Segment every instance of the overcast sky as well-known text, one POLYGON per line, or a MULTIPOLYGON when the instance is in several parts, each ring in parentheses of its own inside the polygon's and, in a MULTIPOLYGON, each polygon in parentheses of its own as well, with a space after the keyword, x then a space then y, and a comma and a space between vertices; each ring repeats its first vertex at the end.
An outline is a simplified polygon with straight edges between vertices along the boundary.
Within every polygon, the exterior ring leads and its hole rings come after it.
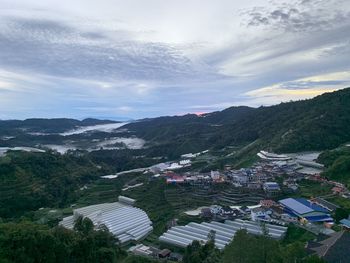
POLYGON ((231 0, 127 0, 0 0, 0 119, 38 117, 73 117, 138 118, 165 115, 179 115, 191 112, 197 113, 219 110, 235 105, 259 106, 312 97, 322 93, 350 86, 350 0, 316 0, 276 1, 254 0, 245 1, 231 0))

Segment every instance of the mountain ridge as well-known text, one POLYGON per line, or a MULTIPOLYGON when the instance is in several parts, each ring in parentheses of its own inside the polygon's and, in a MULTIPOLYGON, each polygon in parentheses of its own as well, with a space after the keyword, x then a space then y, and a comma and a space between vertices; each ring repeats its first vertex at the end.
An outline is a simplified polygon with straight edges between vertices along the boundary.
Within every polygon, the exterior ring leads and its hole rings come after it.
POLYGON ((158 144, 168 144, 171 140, 175 142, 169 144, 190 144, 191 141, 199 144, 198 151, 211 147, 217 148, 245 143, 250 143, 258 139, 263 140, 265 146, 279 152, 285 151, 289 152, 311 150, 321 150, 334 148, 350 140, 350 103, 350 87, 333 92, 323 94, 311 99, 281 103, 277 105, 254 108, 241 106, 228 108, 224 110, 198 116, 193 114, 171 117, 167 116, 130 123, 122 127, 134 131, 137 136, 158 144), (201 137, 202 143, 198 142, 201 137))

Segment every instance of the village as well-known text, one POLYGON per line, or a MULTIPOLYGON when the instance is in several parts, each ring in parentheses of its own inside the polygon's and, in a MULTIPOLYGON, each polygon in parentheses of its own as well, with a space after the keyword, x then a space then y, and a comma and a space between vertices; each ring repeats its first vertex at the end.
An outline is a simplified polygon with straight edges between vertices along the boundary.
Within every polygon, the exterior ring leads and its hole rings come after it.
MULTIPOLYGON (((203 153, 185 155, 177 162, 162 163, 146 169, 136 170, 149 176, 149 182, 156 180, 165 180, 166 185, 171 188, 176 188, 180 193, 186 193, 194 202, 196 198, 206 200, 207 205, 183 212, 190 218, 196 219, 180 226, 175 219, 169 223, 166 231, 158 237, 157 244, 145 244, 141 242, 153 231, 152 222, 145 211, 135 207, 136 200, 121 195, 118 202, 98 205, 76 209, 73 215, 64 219, 60 224, 68 228, 73 228, 74 219, 79 215, 90 218, 96 227, 103 224, 117 237, 121 245, 129 247, 128 251, 136 255, 175 261, 181 261, 183 256, 179 250, 185 248, 195 240, 206 242, 210 233, 215 232, 215 246, 221 250, 232 240, 236 230, 245 229, 249 233, 256 235, 262 235, 267 233, 270 237, 280 240, 284 238, 290 225, 304 229, 316 235, 323 234, 325 242, 310 246, 310 250, 322 258, 328 238, 334 243, 342 240, 338 230, 340 226, 340 233, 350 230, 350 217, 336 222, 332 216, 339 207, 321 196, 314 196, 307 198, 300 196, 299 185, 302 180, 307 180, 325 184, 331 187, 332 195, 346 198, 350 197, 349 191, 343 184, 328 180, 320 176, 323 167, 314 161, 260 151, 258 154, 259 160, 248 168, 234 169, 226 164, 225 170, 208 172, 190 171, 192 159, 203 153)), ((143 183, 129 185, 122 190, 126 193, 137 187, 141 187, 143 183)), ((104 177, 112 180, 118 176, 104 177)))

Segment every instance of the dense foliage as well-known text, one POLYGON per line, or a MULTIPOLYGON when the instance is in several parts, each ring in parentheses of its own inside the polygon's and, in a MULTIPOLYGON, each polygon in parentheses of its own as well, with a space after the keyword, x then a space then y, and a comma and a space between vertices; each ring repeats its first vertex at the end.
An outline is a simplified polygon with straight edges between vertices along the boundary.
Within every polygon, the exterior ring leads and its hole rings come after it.
POLYGON ((218 263, 222 262, 222 255, 219 250, 215 247, 214 242, 213 240, 209 240, 206 244, 202 245, 197 241, 195 241, 190 245, 186 248, 184 257, 183 262, 186 263, 218 263))
POLYGON ((286 246, 282 246, 280 242, 272 239, 265 235, 263 236, 255 236, 248 234, 245 230, 241 230, 236 233, 232 242, 224 250, 222 263, 243 263, 247 262, 252 263, 298 263, 325 262, 317 257, 308 257, 304 248, 304 244, 299 242, 295 242, 286 246))
POLYGON ((236 233, 232 242, 221 252, 214 245, 213 240, 209 238, 209 241, 205 244, 201 244, 197 241, 195 241, 185 249, 184 263, 199 263, 203 262, 210 263, 217 263, 221 262, 226 263, 308 263, 319 263, 326 262, 316 256, 308 256, 304 247, 304 243, 300 242, 295 242, 288 244, 284 244, 281 242, 270 238, 268 234, 261 236, 254 236, 246 232, 246 230, 241 230, 236 233))
POLYGON ((350 146, 345 146, 343 147, 337 148, 333 150, 329 150, 324 152, 319 156, 318 160, 326 166, 326 169, 323 175, 332 180, 336 180, 344 183, 350 185, 350 146))
POLYGON ((220 112, 215 112, 200 116, 190 115, 149 119, 126 125, 125 127, 134 132, 138 136, 146 139, 172 156, 187 152, 196 152, 210 148, 222 148, 228 145, 240 145, 250 143, 259 139, 263 142, 263 146, 274 150, 291 152, 309 150, 321 150, 334 148, 350 140, 350 88, 331 93, 327 93, 310 100, 283 103, 269 107, 250 108, 246 107, 233 107, 220 112))
POLYGON ((28 211, 32 211, 45 206, 56 207, 62 207, 68 205, 77 198, 79 188, 90 181, 97 178, 99 174, 103 174, 105 172, 84 156, 61 155, 50 152, 42 153, 10 152, 5 156, 0 158, 0 217, 10 218, 19 216, 28 211))
POLYGON ((32 263, 36 262, 55 263, 53 262, 62 263, 67 262, 71 263, 98 262, 117 262, 119 258, 124 257, 125 253, 116 245, 116 241, 112 234, 104 229, 94 231, 92 223, 89 219, 80 219, 75 228, 77 231, 68 230, 61 227, 50 229, 45 226, 27 222, 0 224, 0 262, 5 262, 32 263))

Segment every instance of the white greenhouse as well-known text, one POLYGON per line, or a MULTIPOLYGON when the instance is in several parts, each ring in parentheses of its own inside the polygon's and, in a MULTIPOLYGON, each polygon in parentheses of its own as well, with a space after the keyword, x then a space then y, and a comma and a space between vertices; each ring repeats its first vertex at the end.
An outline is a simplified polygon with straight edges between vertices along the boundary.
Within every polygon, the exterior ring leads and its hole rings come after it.
MULTIPOLYGON (((112 203, 106 203, 84 207, 77 209, 75 209, 73 215, 65 218, 58 224, 69 229, 73 229, 75 221, 79 216, 90 218, 96 228, 103 225, 107 227, 110 232, 116 236, 121 244, 124 244, 130 241, 138 241, 146 237, 153 230, 152 223, 147 214, 142 210, 132 206, 124 202, 116 202, 112 203)), ((131 202, 131 199, 127 200, 131 202)))

